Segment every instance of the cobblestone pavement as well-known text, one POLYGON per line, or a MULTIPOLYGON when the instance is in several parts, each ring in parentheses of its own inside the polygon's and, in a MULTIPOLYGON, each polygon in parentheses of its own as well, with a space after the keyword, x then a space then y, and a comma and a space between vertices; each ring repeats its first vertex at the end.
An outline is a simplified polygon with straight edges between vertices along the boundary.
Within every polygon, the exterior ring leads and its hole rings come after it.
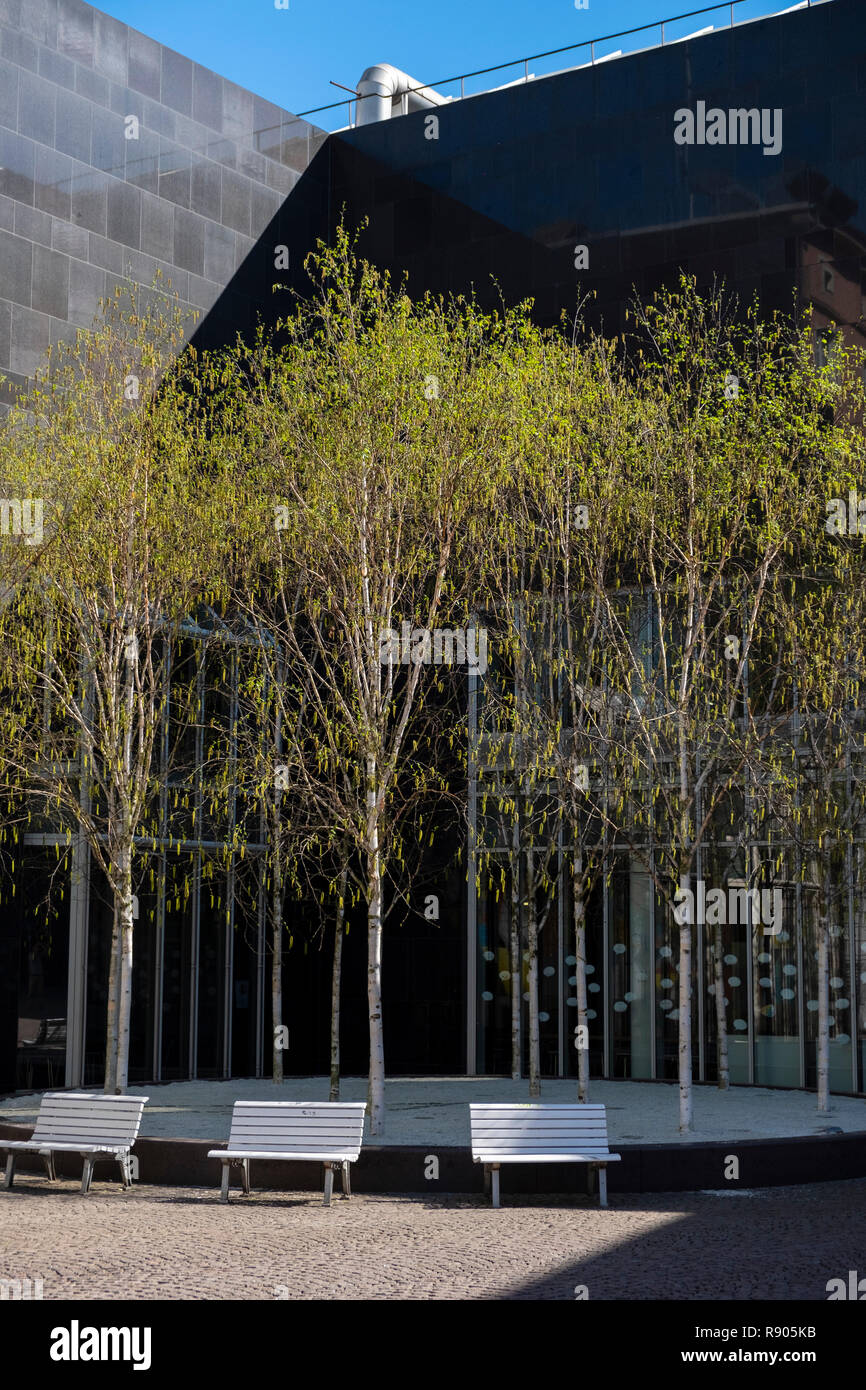
POLYGON ((40 1178, 23 1175, 10 1193, 0 1192, 0 1278, 44 1278, 44 1299, 265 1299, 574 1300, 576 1286, 586 1286, 588 1299, 826 1299, 826 1282, 855 1270, 866 1276, 866 1180, 715 1194, 615 1195, 604 1212, 584 1199, 516 1196, 495 1212, 479 1197, 358 1195, 324 1210, 315 1194, 262 1193, 221 1205, 211 1190, 136 1185, 131 1193, 98 1180, 89 1197, 81 1198, 74 1182, 61 1180, 49 1190, 40 1178))

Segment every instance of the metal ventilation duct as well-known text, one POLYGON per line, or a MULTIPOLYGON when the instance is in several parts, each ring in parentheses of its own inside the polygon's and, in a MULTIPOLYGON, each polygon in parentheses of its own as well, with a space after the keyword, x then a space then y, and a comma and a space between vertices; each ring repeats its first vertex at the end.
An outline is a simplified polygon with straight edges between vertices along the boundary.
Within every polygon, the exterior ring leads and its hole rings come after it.
POLYGON ((393 115, 425 110, 446 104, 450 99, 430 88, 424 86, 408 75, 389 64, 377 64, 366 69, 357 85, 357 125, 365 125, 388 119, 393 115))

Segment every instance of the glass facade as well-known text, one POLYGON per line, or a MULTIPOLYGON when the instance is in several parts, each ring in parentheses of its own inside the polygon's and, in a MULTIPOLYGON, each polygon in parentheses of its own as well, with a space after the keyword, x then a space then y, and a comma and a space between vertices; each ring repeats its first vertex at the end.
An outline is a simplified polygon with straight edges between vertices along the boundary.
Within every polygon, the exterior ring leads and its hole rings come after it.
MULTIPOLYGON (((793 290, 816 306, 820 320, 846 325, 864 339, 866 132, 863 118, 866 9, 859 0, 834 1, 607 62, 452 102, 439 110, 437 135, 431 139, 423 112, 339 133, 330 139, 332 207, 345 208, 349 226, 371 219, 360 245, 371 259, 408 278, 410 290, 474 292, 487 305, 533 297, 537 319, 551 324, 592 293, 586 312, 613 334, 622 330, 629 299, 675 279, 681 266, 705 283, 723 278, 747 305, 756 293, 766 308, 791 309, 793 290), (676 144, 675 112, 710 108, 781 111, 781 151, 765 155, 763 143, 676 144)), ((723 26, 728 15, 708 16, 723 26)))

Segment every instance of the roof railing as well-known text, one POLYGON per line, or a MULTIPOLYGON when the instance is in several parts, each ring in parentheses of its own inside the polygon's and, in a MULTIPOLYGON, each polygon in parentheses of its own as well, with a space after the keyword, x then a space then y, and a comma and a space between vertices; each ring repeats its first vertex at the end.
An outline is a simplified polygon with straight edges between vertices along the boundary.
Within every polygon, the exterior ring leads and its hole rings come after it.
MULTIPOLYGON (((738 6, 756 0, 721 0, 721 2, 656 21, 577 43, 424 84, 414 90, 421 91, 428 87, 439 89, 460 82, 460 99, 466 96, 465 84, 467 80, 523 66, 523 81, 527 82, 535 76, 528 71, 531 63, 588 48, 590 52, 590 66, 616 56, 629 56, 626 54, 606 54, 596 57, 596 45, 653 30, 660 30, 660 48, 670 42, 680 42, 691 35, 673 40, 666 40, 666 27, 687 20, 719 12, 729 12, 729 23, 718 28, 735 27, 734 13, 738 6)), ((346 107, 348 111, 348 127, 353 126, 352 107, 365 98, 353 92, 354 97, 296 113, 298 117, 306 117, 346 107)), ((771 17, 797 9, 830 2, 828 0, 802 0, 792 3, 780 10, 772 7, 779 0, 771 0, 766 13, 754 16, 754 20, 771 17)), ((469 95, 481 95, 490 88, 469 95)))

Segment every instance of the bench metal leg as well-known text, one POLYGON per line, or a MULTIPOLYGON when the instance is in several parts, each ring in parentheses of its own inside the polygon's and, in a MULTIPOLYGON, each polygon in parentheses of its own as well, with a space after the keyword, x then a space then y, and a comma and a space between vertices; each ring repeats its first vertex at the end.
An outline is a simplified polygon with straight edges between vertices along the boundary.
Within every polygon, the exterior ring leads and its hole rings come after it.
POLYGON ((250 1186, 249 1159, 244 1159, 241 1163, 241 1174, 243 1190, 246 1195, 250 1195, 250 1186))
POLYGON ((117 1159, 120 1170, 122 1185, 124 1190, 128 1190, 131 1186, 131 1178, 128 1160, 128 1155, 122 1153, 117 1155, 117 1159))
POLYGON ((8 1190, 12 1188, 14 1179, 14 1174, 15 1154, 9 1151, 7 1158, 4 1181, 4 1189, 8 1190))
POLYGON ((222 1169, 221 1192, 220 1198, 221 1202, 228 1202, 229 1198, 230 1164, 228 1161, 223 1161, 222 1169))
POLYGON ((325 1165, 324 1184, 323 1206, 329 1207, 333 1190, 334 1175, 333 1168, 329 1165, 325 1165))
POLYGON ((341 1167, 342 1177, 342 1192, 345 1199, 351 1199, 351 1194, 350 1165, 348 1161, 344 1161, 341 1167))
POLYGON ((500 1208, 500 1170, 498 1165, 494 1165, 492 1169, 492 1204, 494 1208, 500 1208))
POLYGON ((84 1158, 84 1162, 81 1185, 81 1194, 85 1195, 89 1192, 92 1181, 94 1163, 94 1159, 91 1155, 84 1158))
POLYGON ((42 1155, 46 1169, 48 1182, 52 1182, 56 1181, 56 1173, 54 1163, 54 1158, 53 1151, 42 1155))
POLYGON ((607 1208, 608 1204, 607 1197, 607 1181, 606 1166, 600 1166, 598 1172, 600 1207, 607 1208))

